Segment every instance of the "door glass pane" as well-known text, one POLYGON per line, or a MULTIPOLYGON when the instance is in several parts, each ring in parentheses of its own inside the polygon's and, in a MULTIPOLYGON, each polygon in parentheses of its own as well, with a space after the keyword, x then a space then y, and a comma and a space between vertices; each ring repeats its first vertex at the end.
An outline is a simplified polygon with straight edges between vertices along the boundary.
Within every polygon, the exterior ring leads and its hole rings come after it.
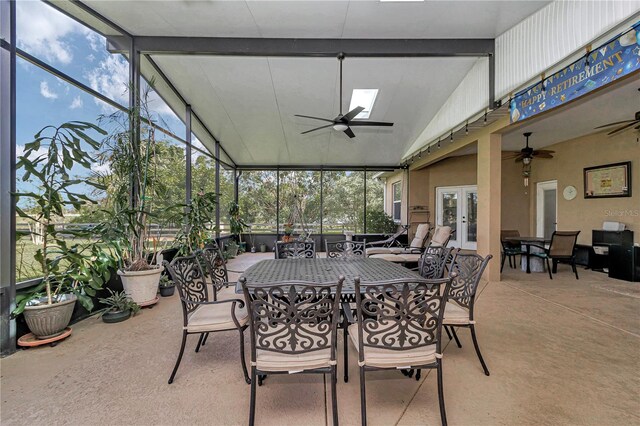
MULTIPOLYGON (((452 233, 457 230, 457 216, 458 196, 457 192, 451 192, 447 193, 442 193, 442 225, 451 227, 452 233)), ((456 239, 455 233, 452 237, 452 241, 456 239)))
POLYGON ((477 192, 467 192, 466 200, 467 208, 466 214, 467 226, 467 233, 466 238, 467 242, 477 242, 477 192))
POLYGON ((550 190, 544 190, 544 210, 544 237, 549 239, 555 230, 556 214, 556 192, 555 188, 550 190))

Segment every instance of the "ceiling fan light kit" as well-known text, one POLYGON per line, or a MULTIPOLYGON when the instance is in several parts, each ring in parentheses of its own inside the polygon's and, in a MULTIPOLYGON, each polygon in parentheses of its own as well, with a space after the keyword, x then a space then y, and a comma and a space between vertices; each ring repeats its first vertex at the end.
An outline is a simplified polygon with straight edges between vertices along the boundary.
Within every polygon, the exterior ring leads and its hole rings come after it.
POLYGON ((342 63, 345 57, 345 53, 340 53, 337 58, 339 62, 340 84, 340 101, 339 114, 333 119, 329 119, 318 117, 297 114, 294 116, 323 121, 329 123, 331 123, 313 129, 302 132, 301 134, 306 134, 314 131, 331 127, 335 130, 344 132, 349 138, 354 138, 355 135, 350 127, 363 126, 380 126, 391 127, 395 123, 387 122, 379 122, 364 120, 354 120, 365 108, 361 106, 356 107, 350 111, 343 115, 342 113, 343 97, 343 78, 342 63))

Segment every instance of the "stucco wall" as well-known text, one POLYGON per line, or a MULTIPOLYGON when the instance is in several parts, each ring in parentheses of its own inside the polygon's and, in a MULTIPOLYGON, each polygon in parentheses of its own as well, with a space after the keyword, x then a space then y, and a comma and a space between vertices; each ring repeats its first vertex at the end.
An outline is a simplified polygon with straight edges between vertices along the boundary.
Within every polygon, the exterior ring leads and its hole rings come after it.
POLYGON ((534 160, 532 167, 532 185, 530 193, 530 232, 535 235, 536 227, 536 183, 551 180, 558 180, 557 230, 581 230, 578 243, 591 244, 591 229, 601 229, 603 221, 607 220, 625 222, 628 228, 634 231, 634 242, 640 242, 640 143, 636 141, 636 135, 632 132, 624 132, 617 136, 609 137, 602 133, 578 138, 544 148, 555 151, 554 158, 547 160, 534 160), (632 161, 632 197, 618 198, 584 199, 583 168, 619 162, 632 161), (574 185, 579 193, 575 199, 568 201, 564 199, 562 192, 567 185, 574 185))

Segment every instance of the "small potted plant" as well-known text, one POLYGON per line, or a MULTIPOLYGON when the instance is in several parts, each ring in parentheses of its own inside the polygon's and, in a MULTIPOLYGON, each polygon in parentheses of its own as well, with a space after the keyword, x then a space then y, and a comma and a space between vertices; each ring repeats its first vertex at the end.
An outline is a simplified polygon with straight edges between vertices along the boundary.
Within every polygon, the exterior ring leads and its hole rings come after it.
POLYGON ((134 302, 130 297, 128 297, 124 291, 118 292, 114 292, 110 289, 108 289, 110 293, 108 297, 98 299, 102 304, 106 305, 101 314, 102 322, 109 323, 116 323, 124 321, 131 317, 131 315, 137 313, 140 309, 139 305, 134 302))
POLYGON ((265 253, 266 251, 266 244, 262 243, 261 243, 259 247, 261 253, 265 253))
POLYGON ((160 279, 159 287, 160 291, 160 295, 163 297, 168 297, 173 295, 175 290, 175 284, 171 281, 167 275, 162 275, 160 279))
POLYGON ((293 240, 292 233, 293 235, 293 224, 291 223, 286 223, 284 227, 284 233, 283 242, 289 242, 293 240))

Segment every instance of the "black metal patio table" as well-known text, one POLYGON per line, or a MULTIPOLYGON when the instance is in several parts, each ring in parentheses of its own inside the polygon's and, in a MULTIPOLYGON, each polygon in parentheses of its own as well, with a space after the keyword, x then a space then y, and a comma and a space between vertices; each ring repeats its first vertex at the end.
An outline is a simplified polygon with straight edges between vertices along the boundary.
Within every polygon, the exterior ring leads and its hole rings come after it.
POLYGON ((503 240, 523 245, 526 247, 526 258, 527 260, 526 273, 531 273, 530 263, 531 259, 531 246, 535 246, 546 245, 550 243, 550 239, 540 237, 522 236, 517 237, 507 237, 503 240))
MULTIPOLYGON (((242 275, 250 285, 255 285, 288 281, 308 281, 316 283, 336 282, 341 275, 345 277, 342 289, 343 295, 351 295, 355 294, 354 277, 360 277, 361 281, 371 282, 398 279, 405 279, 420 278, 419 274, 400 265, 381 259, 364 258, 360 259, 339 259, 318 258, 314 259, 270 259, 261 261, 248 268, 242 275)), ((239 282, 236 287, 236 293, 242 293, 239 282)))

